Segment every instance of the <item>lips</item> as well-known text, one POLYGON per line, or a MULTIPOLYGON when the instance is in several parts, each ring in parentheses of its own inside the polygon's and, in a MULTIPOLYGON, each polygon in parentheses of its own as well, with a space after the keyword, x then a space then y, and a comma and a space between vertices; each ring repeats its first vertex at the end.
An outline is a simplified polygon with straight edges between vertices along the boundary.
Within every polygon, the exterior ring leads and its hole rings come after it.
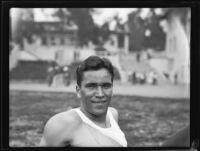
POLYGON ((108 102, 106 101, 91 101, 92 103, 101 104, 108 102))

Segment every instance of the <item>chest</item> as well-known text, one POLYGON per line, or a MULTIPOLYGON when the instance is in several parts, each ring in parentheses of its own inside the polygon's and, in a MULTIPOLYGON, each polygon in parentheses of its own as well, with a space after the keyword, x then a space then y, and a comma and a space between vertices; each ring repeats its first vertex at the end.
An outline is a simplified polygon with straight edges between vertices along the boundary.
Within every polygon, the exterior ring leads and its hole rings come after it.
POLYGON ((123 147, 120 144, 113 139, 107 136, 106 136, 98 130, 86 124, 83 124, 74 134, 73 140, 72 142, 72 146, 89 147, 123 147))

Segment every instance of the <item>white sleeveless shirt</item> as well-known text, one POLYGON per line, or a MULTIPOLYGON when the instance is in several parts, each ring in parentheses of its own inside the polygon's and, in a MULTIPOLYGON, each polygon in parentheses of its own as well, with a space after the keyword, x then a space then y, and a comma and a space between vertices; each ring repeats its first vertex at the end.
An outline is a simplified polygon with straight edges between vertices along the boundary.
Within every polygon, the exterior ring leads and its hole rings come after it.
POLYGON ((112 112, 111 114, 109 110, 107 111, 107 115, 109 119, 110 123, 110 127, 108 128, 103 128, 97 125, 93 122, 86 116, 85 115, 80 109, 81 108, 76 108, 75 110, 82 120, 83 122, 87 124, 96 129, 106 136, 114 140, 120 144, 121 146, 126 147, 127 147, 127 142, 124 134, 119 127, 118 124, 113 117, 112 112))

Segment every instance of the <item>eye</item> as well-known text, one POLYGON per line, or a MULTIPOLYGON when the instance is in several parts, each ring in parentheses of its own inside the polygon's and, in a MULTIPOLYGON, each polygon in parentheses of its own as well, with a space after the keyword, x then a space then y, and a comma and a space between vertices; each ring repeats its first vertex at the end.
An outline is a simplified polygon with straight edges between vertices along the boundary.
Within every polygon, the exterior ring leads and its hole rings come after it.
POLYGON ((101 86, 105 89, 108 89, 112 87, 112 84, 110 83, 106 83, 101 86))
POLYGON ((93 83, 88 83, 88 85, 87 83, 85 87, 91 89, 93 89, 97 88, 97 84, 93 83))

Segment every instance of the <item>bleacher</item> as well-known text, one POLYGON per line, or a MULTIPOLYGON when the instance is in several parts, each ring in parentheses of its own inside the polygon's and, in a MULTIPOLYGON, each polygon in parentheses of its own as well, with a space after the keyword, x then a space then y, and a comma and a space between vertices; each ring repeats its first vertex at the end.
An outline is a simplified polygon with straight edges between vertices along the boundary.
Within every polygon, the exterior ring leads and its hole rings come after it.
POLYGON ((121 57, 120 58, 120 62, 122 67, 125 73, 126 71, 127 75, 129 72, 129 74, 134 72, 138 73, 142 73, 145 74, 153 71, 154 72, 158 74, 157 79, 159 84, 169 83, 169 80, 168 80, 160 73, 147 62, 147 60, 139 61, 136 60, 136 55, 135 53, 131 53, 133 54, 124 55, 121 57))

